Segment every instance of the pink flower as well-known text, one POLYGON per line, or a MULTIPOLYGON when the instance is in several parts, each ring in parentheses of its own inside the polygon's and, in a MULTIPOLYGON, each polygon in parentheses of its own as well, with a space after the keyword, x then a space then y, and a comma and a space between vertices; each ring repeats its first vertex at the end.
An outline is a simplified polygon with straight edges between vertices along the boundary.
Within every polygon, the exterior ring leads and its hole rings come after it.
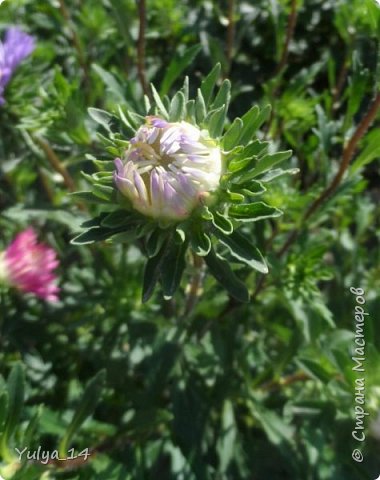
POLYGON ((32 228, 28 229, 18 234, 14 240, 0 256, 0 280, 4 279, 6 283, 22 291, 31 293, 47 301, 54 302, 58 300, 58 295, 59 289, 56 284, 57 278, 53 271, 59 264, 55 251, 46 245, 38 243, 36 234, 32 228))

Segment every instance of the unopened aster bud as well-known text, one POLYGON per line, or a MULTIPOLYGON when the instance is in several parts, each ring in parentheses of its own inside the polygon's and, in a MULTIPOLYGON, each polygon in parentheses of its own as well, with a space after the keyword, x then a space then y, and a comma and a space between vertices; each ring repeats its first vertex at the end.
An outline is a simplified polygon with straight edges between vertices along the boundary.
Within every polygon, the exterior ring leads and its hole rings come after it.
POLYGON ((0 282, 16 288, 25 293, 31 293, 47 301, 54 302, 58 300, 58 295, 59 289, 56 283, 57 278, 53 272, 59 263, 54 250, 46 245, 38 243, 36 233, 30 228, 18 234, 11 244, 7 248, 4 252, 0 252, 0 282))
POLYGON ((210 138, 207 131, 198 128, 184 121, 173 123, 154 117, 147 117, 147 123, 140 127, 132 139, 123 159, 115 159, 116 171, 114 175, 116 184, 121 193, 128 197, 134 208, 144 215, 160 220, 177 221, 187 218, 196 207, 212 192, 218 189, 223 168, 223 164, 221 151, 215 140, 210 138))
POLYGON ((5 32, 5 37, 3 42, 0 41, 0 106, 4 103, 3 93, 5 87, 11 79, 14 71, 17 67, 25 58, 31 54, 35 47, 33 38, 29 35, 17 28, 10 28, 5 32))

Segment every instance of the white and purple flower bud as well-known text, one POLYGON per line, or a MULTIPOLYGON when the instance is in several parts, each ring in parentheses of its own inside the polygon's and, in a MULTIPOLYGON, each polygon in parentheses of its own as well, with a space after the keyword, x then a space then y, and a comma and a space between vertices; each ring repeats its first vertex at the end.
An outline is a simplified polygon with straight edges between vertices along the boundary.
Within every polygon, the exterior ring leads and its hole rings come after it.
POLYGON ((177 221, 187 218, 208 194, 218 189, 223 169, 222 153, 215 140, 210 138, 207 131, 198 128, 184 121, 171 123, 156 117, 147 117, 147 123, 140 127, 132 139, 123 159, 115 159, 116 170, 114 176, 116 184, 120 192, 130 199, 134 208, 144 215, 160 220, 177 221))

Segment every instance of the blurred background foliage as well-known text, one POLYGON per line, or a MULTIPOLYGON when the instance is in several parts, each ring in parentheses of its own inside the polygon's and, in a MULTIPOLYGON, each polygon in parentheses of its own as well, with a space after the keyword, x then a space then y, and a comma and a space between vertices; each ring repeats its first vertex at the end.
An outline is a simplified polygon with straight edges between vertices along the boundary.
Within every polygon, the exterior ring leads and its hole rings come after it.
POLYGON ((20 67, 5 92, 6 103, 0 110, 0 247, 5 248, 17 232, 32 224, 59 253, 61 298, 55 306, 15 292, 1 292, 0 381, 1 474, 6 478, 119 480, 154 479, 200 480, 206 479, 347 480, 375 478, 379 473, 379 428, 375 421, 380 411, 379 345, 380 277, 379 263, 380 133, 374 109, 372 128, 364 128, 354 145, 350 142, 378 98, 380 11, 375 1, 351 0, 192 1, 152 0, 6 0, 0 7, 0 33, 16 24, 35 37, 38 49, 20 67), (269 202, 286 210, 283 218, 244 227, 268 258, 271 273, 264 278, 241 267, 239 274, 253 294, 249 305, 236 304, 207 274, 197 300, 188 310, 189 282, 196 271, 190 264, 180 291, 172 301, 164 301, 159 293, 146 305, 140 303, 143 262, 138 249, 131 245, 106 243, 80 247, 69 244, 81 223, 99 210, 97 206, 86 207, 69 193, 87 188, 79 171, 92 172, 94 167, 86 155, 103 156, 96 123, 87 115, 88 106, 114 111, 119 104, 140 110, 150 80, 163 95, 174 90, 188 74, 193 89, 217 61, 233 84, 230 120, 254 104, 272 104, 272 115, 260 134, 278 148, 294 150, 290 166, 300 168, 298 176, 279 178, 267 195, 269 202), (365 289, 366 329, 366 441, 361 445, 353 439, 355 377, 351 358, 354 346, 354 297, 348 289, 352 286, 365 289), (91 457, 42 465, 38 462, 18 462, 14 448, 36 450, 39 445, 43 451, 89 450, 91 457), (332 192, 310 211, 338 173, 350 145, 354 147, 342 176, 332 192), (350 452, 359 447, 363 450, 364 463, 353 462, 350 452))

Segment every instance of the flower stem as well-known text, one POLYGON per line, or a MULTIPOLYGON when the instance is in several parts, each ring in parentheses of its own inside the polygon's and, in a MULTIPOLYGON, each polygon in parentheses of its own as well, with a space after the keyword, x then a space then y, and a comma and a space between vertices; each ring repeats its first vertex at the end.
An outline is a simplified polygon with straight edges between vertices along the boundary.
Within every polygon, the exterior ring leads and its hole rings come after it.
POLYGON ((145 41, 146 19, 146 5, 145 0, 138 0, 139 29, 138 37, 137 52, 137 67, 139 80, 143 91, 145 95, 150 96, 150 93, 146 77, 145 64, 145 41))
POLYGON ((33 137, 34 142, 41 148, 50 164, 56 172, 58 172, 62 177, 65 185, 70 192, 75 192, 75 184, 73 179, 64 165, 58 156, 47 142, 40 137, 34 136, 33 137))
POLYGON ((201 287, 203 282, 205 271, 203 258, 193 253, 193 264, 195 271, 190 284, 189 292, 187 298, 183 318, 189 316, 195 307, 199 299, 199 295, 201 287))
POLYGON ((295 28, 297 19, 297 0, 291 0, 291 10, 288 18, 286 36, 284 45, 280 59, 275 72, 276 76, 282 72, 286 66, 287 61, 289 53, 289 49, 290 43, 294 35, 295 28))
POLYGON ((226 36, 226 60, 227 62, 225 70, 225 77, 229 74, 231 67, 232 59, 234 51, 235 26, 235 0, 228 0, 228 24, 226 36))

